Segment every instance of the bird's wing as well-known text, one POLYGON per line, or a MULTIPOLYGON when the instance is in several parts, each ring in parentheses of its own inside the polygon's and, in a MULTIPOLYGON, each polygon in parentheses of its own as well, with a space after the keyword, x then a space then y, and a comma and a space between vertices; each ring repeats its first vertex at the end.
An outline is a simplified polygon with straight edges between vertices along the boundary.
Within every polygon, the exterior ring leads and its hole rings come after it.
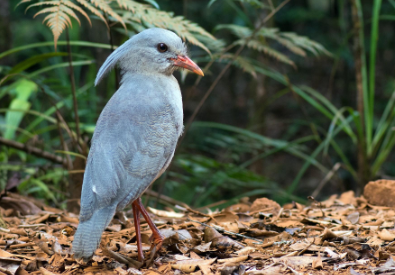
POLYGON ((175 122, 174 111, 171 104, 159 98, 146 96, 131 102, 130 93, 126 94, 118 91, 110 100, 100 116, 94 134, 85 172, 82 192, 80 217, 82 221, 90 218, 95 210, 114 204, 122 208, 133 199, 137 198, 150 184, 173 156, 179 133, 179 125, 175 122))

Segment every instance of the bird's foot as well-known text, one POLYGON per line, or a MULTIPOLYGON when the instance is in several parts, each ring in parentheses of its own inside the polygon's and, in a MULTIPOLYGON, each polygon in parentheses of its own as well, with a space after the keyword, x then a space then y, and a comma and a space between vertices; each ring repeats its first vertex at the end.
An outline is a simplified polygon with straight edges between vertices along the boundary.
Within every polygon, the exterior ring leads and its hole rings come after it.
POLYGON ((163 238, 159 231, 153 231, 153 233, 150 239, 152 243, 150 251, 150 258, 147 260, 146 265, 149 266, 151 265, 155 257, 155 256, 159 251, 162 246, 163 242, 163 238))

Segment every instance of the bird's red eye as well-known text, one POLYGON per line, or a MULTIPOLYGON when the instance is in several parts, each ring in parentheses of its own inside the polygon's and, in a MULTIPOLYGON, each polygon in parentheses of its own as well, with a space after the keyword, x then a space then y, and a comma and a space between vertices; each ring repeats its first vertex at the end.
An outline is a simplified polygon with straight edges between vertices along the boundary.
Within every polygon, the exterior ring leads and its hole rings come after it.
POLYGON ((167 45, 163 43, 159 43, 157 46, 158 51, 162 53, 166 52, 168 49, 167 45))

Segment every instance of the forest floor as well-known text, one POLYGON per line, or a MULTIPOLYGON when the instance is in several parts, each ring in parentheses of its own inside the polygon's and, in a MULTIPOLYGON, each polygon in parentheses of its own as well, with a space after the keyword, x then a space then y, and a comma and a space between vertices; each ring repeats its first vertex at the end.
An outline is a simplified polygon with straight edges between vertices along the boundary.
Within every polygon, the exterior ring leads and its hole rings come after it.
MULTIPOLYGON (((184 206, 179 212, 149 209, 155 222, 165 239, 162 248, 149 266, 133 267, 137 258, 134 225, 130 222, 131 212, 118 213, 104 233, 101 244, 92 260, 86 264, 77 262, 70 253, 73 237, 78 224, 78 215, 48 207, 33 199, 13 194, 8 194, 2 197, 0 203, 3 222, 0 226, 0 273, 9 274, 139 274, 216 274, 231 275, 254 274, 395 274, 395 233, 394 229, 395 213, 391 208, 370 205, 363 197, 356 198, 352 192, 346 192, 339 197, 333 196, 322 202, 313 201, 308 207, 295 203, 282 206, 264 197, 251 202, 246 199, 239 203, 217 212, 202 213, 184 206)), ((146 223, 142 221, 143 248, 148 259, 150 247, 149 237, 151 233, 146 223)))

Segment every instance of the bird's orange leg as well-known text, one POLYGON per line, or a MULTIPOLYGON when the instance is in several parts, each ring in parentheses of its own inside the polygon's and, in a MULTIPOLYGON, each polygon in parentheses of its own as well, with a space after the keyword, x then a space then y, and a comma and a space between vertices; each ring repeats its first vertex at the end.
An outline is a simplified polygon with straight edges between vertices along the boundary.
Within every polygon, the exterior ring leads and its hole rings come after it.
POLYGON ((148 213, 144 207, 141 201, 141 198, 137 198, 133 203, 137 203, 139 210, 148 224, 151 230, 153 235, 152 234, 153 241, 151 253, 151 260, 152 260, 156 253, 161 247, 163 242, 163 238, 156 226, 151 219, 148 213))
POLYGON ((135 229, 137 246, 138 250, 138 261, 142 262, 144 260, 144 256, 142 248, 142 242, 140 224, 140 217, 139 204, 138 200, 133 201, 132 205, 134 220, 135 229))

